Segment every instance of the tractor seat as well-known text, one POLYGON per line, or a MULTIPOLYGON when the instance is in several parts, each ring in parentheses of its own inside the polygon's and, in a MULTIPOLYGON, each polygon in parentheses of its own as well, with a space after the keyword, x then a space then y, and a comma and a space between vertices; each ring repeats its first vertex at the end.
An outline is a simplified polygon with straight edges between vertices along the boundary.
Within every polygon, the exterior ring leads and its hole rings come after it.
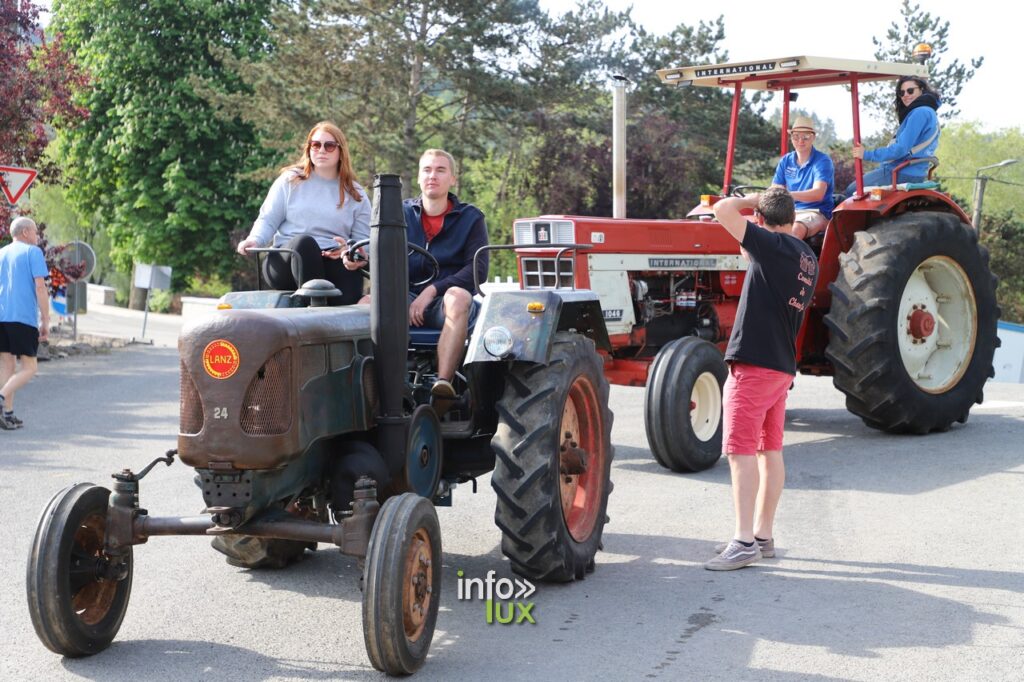
POLYGON ((416 349, 431 348, 436 348, 442 330, 422 327, 409 327, 409 342, 411 347, 416 349))
POLYGON ((940 186, 938 182, 931 180, 925 180, 921 181, 900 183, 896 185, 898 189, 912 190, 917 189, 936 189, 940 186))

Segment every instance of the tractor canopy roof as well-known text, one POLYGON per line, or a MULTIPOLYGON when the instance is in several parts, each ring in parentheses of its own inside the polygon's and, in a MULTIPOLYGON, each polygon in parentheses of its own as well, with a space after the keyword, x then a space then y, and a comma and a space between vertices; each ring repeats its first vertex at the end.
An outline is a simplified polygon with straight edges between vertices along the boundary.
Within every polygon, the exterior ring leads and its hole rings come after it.
MULTIPOLYGON (((929 73, 923 64, 849 60, 807 56, 783 57, 782 58, 709 65, 696 65, 658 70, 657 74, 663 83, 674 86, 696 86, 730 88, 734 90, 722 194, 728 193, 731 185, 737 132, 739 107, 743 89, 782 91, 780 155, 784 155, 788 148, 787 136, 791 90, 832 85, 846 85, 850 88, 854 144, 861 143, 858 85, 862 82, 894 80, 904 76, 926 77, 929 73)), ((863 194, 863 169, 861 159, 855 159, 855 170, 858 196, 863 194)), ((915 49, 915 56, 920 55, 926 59, 931 53, 930 45, 920 44, 915 49)))
POLYGON ((927 77, 926 66, 917 64, 840 59, 810 56, 794 56, 781 58, 710 65, 698 65, 661 69, 656 73, 664 84, 679 86, 733 87, 738 84, 745 89, 779 91, 859 82, 893 80, 903 76, 927 77))

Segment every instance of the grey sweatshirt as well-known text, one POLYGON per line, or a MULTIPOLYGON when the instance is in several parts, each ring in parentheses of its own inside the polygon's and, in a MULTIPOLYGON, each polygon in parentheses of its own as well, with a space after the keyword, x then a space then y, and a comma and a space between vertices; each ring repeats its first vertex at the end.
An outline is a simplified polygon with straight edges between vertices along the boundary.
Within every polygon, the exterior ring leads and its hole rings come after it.
POLYGON ((293 237, 303 234, 312 235, 323 250, 337 245, 332 236, 360 240, 369 238, 369 225, 371 214, 370 200, 362 186, 354 183, 361 202, 346 193, 343 207, 337 208, 339 197, 339 184, 337 180, 325 180, 314 174, 309 179, 292 183, 291 179, 295 177, 295 170, 286 170, 274 182, 249 233, 249 238, 254 239, 262 246, 268 244, 273 237, 273 246, 278 247, 284 245, 293 237))

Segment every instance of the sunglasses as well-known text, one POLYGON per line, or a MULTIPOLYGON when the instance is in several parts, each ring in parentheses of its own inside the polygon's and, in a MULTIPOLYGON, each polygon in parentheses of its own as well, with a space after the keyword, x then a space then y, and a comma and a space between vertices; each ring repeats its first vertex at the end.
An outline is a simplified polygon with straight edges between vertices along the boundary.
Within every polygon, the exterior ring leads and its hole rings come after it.
POLYGON ((318 141, 311 141, 309 145, 312 150, 319 151, 322 147, 326 152, 330 153, 338 149, 340 145, 336 142, 332 141, 326 141, 322 142, 318 141))
POLYGON ((899 96, 911 95, 919 91, 919 88, 915 87, 907 87, 909 88, 899 90, 899 96))
POLYGON ((814 138, 815 133, 801 132, 791 132, 790 135, 792 139, 801 140, 806 140, 814 138))

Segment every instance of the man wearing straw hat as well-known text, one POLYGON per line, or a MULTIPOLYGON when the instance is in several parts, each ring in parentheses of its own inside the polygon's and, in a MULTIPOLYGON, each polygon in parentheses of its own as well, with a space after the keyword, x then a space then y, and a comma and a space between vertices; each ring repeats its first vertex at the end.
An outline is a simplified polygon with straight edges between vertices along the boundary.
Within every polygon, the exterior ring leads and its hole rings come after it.
POLYGON ((834 166, 830 157, 812 146, 817 133, 812 119, 806 116, 796 116, 790 131, 790 138, 795 150, 782 157, 776 169, 772 183, 772 187, 783 187, 789 191, 795 203, 796 217, 793 226, 793 235, 801 239, 806 239, 824 230, 831 218, 833 207, 834 166))

